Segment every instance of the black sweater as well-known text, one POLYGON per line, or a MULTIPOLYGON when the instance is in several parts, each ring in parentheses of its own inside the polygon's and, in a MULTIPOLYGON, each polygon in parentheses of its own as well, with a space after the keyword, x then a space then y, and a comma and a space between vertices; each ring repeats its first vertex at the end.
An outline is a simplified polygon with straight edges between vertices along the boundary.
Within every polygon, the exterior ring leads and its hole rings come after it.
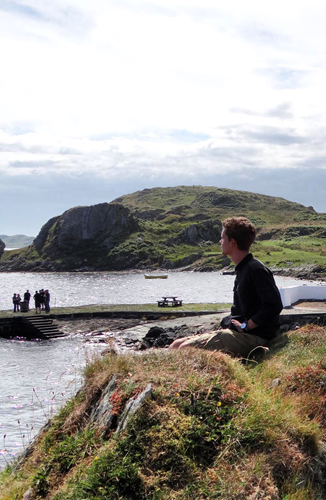
POLYGON ((248 254, 235 268, 236 276, 234 287, 234 296, 233 305, 231 311, 232 316, 239 316, 244 320, 251 320, 259 326, 248 332, 266 339, 270 339, 275 337, 279 324, 279 315, 283 307, 279 291, 276 285, 271 271, 259 261, 253 258, 252 254, 248 254))

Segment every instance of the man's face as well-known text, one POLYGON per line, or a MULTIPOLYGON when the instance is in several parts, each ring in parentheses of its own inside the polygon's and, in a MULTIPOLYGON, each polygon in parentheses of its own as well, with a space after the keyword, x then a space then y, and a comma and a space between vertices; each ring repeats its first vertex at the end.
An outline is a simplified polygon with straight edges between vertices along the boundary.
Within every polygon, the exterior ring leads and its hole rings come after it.
POLYGON ((230 240, 228 236, 225 234, 225 230, 223 228, 221 235, 220 243, 221 247, 222 254, 225 255, 231 255, 233 248, 233 247, 231 244, 232 239, 230 240))

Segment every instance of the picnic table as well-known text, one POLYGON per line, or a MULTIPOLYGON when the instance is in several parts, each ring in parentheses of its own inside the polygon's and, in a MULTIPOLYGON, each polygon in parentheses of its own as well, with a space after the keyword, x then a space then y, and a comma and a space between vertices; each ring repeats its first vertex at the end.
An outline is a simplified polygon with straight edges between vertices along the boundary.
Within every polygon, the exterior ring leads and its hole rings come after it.
POLYGON ((158 302, 158 307, 169 307, 167 306, 175 307, 182 306, 182 300, 178 300, 176 296, 170 296, 168 297, 166 296, 161 298, 164 300, 160 300, 156 302, 158 302))

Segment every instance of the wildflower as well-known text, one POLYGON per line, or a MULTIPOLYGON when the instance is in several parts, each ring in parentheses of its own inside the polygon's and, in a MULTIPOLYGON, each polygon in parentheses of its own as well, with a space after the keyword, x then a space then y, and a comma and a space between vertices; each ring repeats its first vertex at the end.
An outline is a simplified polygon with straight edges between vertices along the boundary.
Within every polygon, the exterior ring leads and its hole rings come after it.
POLYGON ((179 397, 180 395, 180 393, 176 393, 176 396, 179 397))
POLYGON ((222 402, 221 404, 221 401, 218 401, 217 404, 217 406, 221 406, 222 402))

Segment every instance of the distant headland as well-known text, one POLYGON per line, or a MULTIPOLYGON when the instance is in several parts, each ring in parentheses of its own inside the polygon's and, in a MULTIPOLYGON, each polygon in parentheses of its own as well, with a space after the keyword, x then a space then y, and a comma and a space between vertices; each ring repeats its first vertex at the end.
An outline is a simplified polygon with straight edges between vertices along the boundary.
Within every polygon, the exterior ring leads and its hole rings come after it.
POLYGON ((35 238, 35 236, 28 236, 21 234, 11 235, 11 236, 3 234, 0 234, 0 239, 5 245, 7 249, 12 248, 18 249, 19 248, 23 248, 32 244, 32 243, 35 238))

